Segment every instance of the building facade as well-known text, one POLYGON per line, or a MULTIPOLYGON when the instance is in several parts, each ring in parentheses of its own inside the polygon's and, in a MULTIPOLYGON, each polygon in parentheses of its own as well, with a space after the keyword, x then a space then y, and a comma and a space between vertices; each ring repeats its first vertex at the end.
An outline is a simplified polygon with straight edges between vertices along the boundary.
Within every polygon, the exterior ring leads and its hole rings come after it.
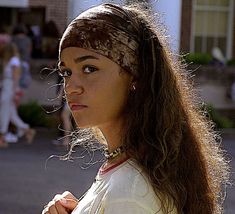
POLYGON ((49 0, 51 1, 43 0, 0 0, 0 13, 3 15, 0 21, 0 25, 13 26, 19 23, 23 23, 29 26, 38 26, 42 30, 47 22, 51 21, 55 22, 56 26, 61 34, 63 32, 67 23, 68 12, 68 8, 69 0, 49 0))
POLYGON ((226 59, 230 59, 235 58, 235 5, 234 0, 182 0, 182 7, 181 30, 181 38, 180 43, 181 51, 185 53, 192 52, 202 53, 206 53, 211 54, 211 50, 215 47, 219 47, 226 59))

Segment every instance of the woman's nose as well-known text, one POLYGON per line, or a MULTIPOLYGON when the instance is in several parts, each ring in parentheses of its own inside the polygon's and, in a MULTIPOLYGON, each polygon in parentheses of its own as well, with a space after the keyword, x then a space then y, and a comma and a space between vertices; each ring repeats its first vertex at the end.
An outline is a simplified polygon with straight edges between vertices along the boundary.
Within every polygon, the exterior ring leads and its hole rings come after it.
POLYGON ((78 78, 75 78, 72 76, 66 80, 65 81, 65 90, 67 94, 75 93, 78 94, 82 94, 84 91, 84 89, 82 85, 81 81, 78 80, 78 78))

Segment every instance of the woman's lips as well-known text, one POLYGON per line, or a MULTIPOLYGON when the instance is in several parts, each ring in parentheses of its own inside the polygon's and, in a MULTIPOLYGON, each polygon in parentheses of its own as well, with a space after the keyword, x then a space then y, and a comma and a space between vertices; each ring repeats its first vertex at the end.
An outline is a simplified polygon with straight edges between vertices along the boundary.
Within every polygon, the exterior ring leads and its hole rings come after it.
POLYGON ((74 111, 81 110, 85 108, 87 108, 87 106, 86 105, 78 104, 71 104, 69 105, 71 110, 74 111))

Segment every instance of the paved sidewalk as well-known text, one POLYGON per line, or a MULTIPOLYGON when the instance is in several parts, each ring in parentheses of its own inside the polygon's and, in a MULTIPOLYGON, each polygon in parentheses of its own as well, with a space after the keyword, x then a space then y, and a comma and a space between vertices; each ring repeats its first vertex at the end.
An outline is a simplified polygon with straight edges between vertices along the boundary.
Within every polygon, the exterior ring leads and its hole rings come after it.
MULTIPOLYGON (((19 143, 10 145, 9 148, 0 150, 0 170, 1 174, 0 179, 0 190, 1 194, 0 201, 0 214, 39 214, 46 203, 53 198, 54 194, 61 193, 66 190, 73 192, 79 198, 88 188, 92 183, 96 174, 100 164, 94 164, 89 167, 84 164, 84 160, 80 159, 77 159, 72 162, 70 161, 61 161, 57 156, 66 154, 67 152, 65 148, 56 147, 50 142, 56 138, 56 133, 57 132, 43 129, 39 129, 37 133, 35 141, 32 145, 28 145, 24 144, 23 140, 19 143), (88 167, 86 170, 82 169, 80 165, 88 167), (51 154, 56 156, 54 158, 50 158, 51 154)), ((77 152, 74 156, 81 155, 82 149, 77 147, 77 152)), ((98 153, 94 157, 100 157, 98 153)))

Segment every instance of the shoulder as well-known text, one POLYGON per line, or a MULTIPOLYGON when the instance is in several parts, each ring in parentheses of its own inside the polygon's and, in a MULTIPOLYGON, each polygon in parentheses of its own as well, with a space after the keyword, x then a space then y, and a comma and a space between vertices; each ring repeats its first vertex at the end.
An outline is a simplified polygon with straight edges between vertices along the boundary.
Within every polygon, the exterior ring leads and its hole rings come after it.
POLYGON ((110 187, 113 188, 114 188, 118 185, 119 186, 124 187, 123 191, 128 192, 131 190, 132 193, 135 193, 135 191, 140 189, 144 192, 149 185, 149 183, 147 179, 144 175, 142 171, 138 165, 133 161, 128 160, 127 163, 120 168, 112 174, 110 181, 110 187))
POLYGON ((143 173, 136 163, 132 161, 128 161, 128 162, 112 174, 109 182, 109 186, 106 195, 106 200, 110 203, 128 203, 134 205, 134 207, 138 207, 150 212, 155 211, 155 212, 160 210, 160 202, 147 178, 143 173))

